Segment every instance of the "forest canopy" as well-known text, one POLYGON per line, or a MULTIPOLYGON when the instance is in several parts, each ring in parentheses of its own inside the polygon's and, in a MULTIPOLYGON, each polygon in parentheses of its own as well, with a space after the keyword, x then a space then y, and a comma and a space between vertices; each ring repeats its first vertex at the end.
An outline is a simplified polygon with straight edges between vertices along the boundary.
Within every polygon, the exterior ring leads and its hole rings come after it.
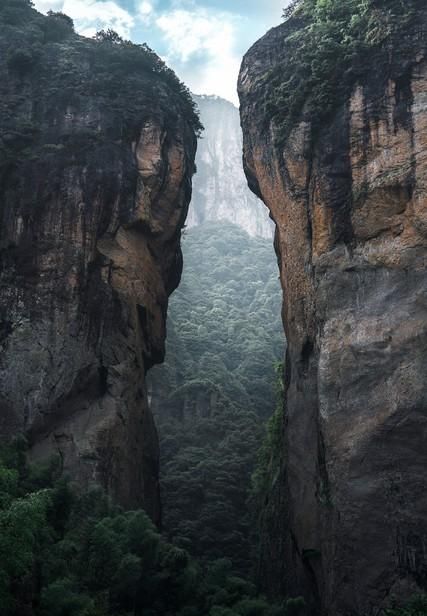
POLYGON ((294 616, 303 613, 304 604, 301 599, 290 600, 280 605, 272 605, 257 594, 255 586, 246 580, 233 575, 231 562, 223 558, 202 565, 191 557, 188 552, 164 540, 146 514, 142 510, 125 512, 110 502, 100 488, 94 488, 85 493, 78 492, 73 484, 61 475, 61 460, 55 457, 43 464, 29 466, 26 461, 27 442, 19 440, 0 449, 0 607, 2 616, 123 616, 294 616))
POLYGON ((208 224, 186 231, 183 243, 184 271, 180 287, 172 296, 169 308, 166 363, 151 372, 152 405, 160 432, 162 493, 164 530, 170 538, 202 559, 227 556, 239 573, 249 574, 254 568, 255 538, 254 520, 248 502, 258 450, 264 438, 265 423, 276 408, 276 365, 283 359, 284 339, 281 321, 281 294, 276 259, 270 240, 251 237, 237 226, 221 222, 208 224))

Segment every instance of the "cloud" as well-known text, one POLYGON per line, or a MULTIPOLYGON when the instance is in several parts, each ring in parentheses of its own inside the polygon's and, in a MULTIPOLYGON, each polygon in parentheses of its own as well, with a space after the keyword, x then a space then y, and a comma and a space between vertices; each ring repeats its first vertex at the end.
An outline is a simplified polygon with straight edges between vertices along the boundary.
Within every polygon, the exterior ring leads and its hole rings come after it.
POLYGON ((39 11, 45 13, 49 10, 57 11, 62 9, 63 4, 63 0, 33 0, 35 8, 39 11))
POLYGON ((135 0, 69 0, 34 0, 37 9, 45 13, 49 9, 63 11, 73 19, 78 33, 91 37, 100 29, 112 28, 125 38, 131 38, 139 42, 147 42, 177 73, 195 93, 216 94, 237 103, 236 83, 242 55, 256 39, 260 37, 268 28, 279 23, 282 8, 290 0, 238 0, 227 3, 223 0, 135 0))
POLYGON ((121 36, 125 38, 129 38, 135 23, 134 17, 127 11, 112 0, 35 0, 35 7, 42 12, 47 12, 47 10, 59 10, 70 16, 74 21, 76 29, 79 33, 85 36, 92 36, 100 29, 112 28, 121 36))
POLYGON ((221 11, 214 11, 202 8, 194 8, 190 10, 179 8, 157 15, 155 22, 162 34, 163 38, 167 45, 167 61, 175 66, 182 68, 186 74, 186 80, 191 89, 200 93, 210 94, 214 93, 237 102, 236 83, 240 62, 240 58, 235 49, 236 35, 236 17, 230 13, 221 11))
POLYGON ((145 0, 141 0, 136 7, 136 15, 143 23, 148 24, 151 22, 154 12, 154 7, 151 1, 145 0))
POLYGON ((166 40, 169 44, 170 52, 174 55, 179 57, 181 61, 186 62, 194 54, 201 51, 206 51, 212 54, 217 53, 223 53, 225 49, 229 50, 231 46, 233 37, 233 28, 232 24, 219 16, 211 16, 204 8, 193 11, 183 10, 176 10, 160 15, 155 22, 162 32, 166 40))

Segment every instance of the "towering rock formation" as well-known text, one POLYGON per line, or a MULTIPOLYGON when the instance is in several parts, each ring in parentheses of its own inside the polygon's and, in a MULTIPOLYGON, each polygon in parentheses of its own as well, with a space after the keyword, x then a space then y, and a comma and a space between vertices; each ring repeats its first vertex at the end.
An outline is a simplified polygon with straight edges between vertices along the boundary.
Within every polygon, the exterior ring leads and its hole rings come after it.
POLYGON ((204 223, 223 220, 237 224, 252 236, 260 236, 270 239, 273 235, 273 225, 268 216, 268 211, 260 206, 259 200, 249 191, 242 167, 242 136, 238 110, 232 103, 215 96, 193 96, 199 108, 201 120, 205 130, 199 144, 196 160, 197 173, 193 182, 193 196, 187 220, 187 227, 195 227, 204 223))
POLYGON ((63 15, 44 17, 32 10, 25 0, 7 0, 0 9, 0 192, 1 196, 0 261, 0 438, 26 432, 33 459, 59 453, 64 470, 84 486, 98 481, 126 508, 144 505, 155 521, 159 519, 157 434, 146 401, 145 372, 163 357, 168 296, 179 281, 181 270, 180 229, 184 223, 190 198, 198 122, 191 99, 176 78, 151 51, 111 40, 96 42, 76 36, 69 21, 63 15))
POLYGON ((289 50, 285 39, 297 26, 294 18, 267 33, 244 57, 239 82, 246 173, 250 187, 267 204, 276 223, 276 246, 279 257, 284 298, 284 321, 288 343, 282 465, 273 483, 265 517, 262 571, 263 584, 273 593, 303 594, 318 613, 333 615, 375 614, 394 597, 401 599, 427 587, 427 102, 426 9, 419 2, 416 23, 389 44, 386 54, 371 53, 368 71, 364 71, 347 100, 341 100, 312 143, 310 128, 316 119, 305 113, 282 145, 277 145, 275 125, 265 120, 265 77, 284 65, 289 50))

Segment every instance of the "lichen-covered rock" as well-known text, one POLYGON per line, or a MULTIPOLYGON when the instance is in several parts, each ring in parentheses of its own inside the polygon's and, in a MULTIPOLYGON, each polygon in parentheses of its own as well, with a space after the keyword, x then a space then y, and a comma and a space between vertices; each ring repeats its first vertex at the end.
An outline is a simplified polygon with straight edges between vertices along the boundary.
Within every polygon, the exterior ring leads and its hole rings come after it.
POLYGON ((156 522, 159 518, 157 433, 146 401, 145 374, 152 364, 163 360, 167 298, 179 281, 181 270, 180 232, 190 199, 196 142, 197 120, 188 93, 152 52, 121 43, 89 41, 75 35, 61 17, 42 17, 21 0, 7 1, 0 11, 0 307, 0 437, 5 438, 23 431, 29 438, 31 458, 39 459, 58 452, 64 470, 85 487, 98 481, 125 507, 144 506, 156 522), (67 33, 56 41, 58 18, 67 33))
POLYGON ((305 116, 293 129, 282 147, 277 144, 274 125, 265 123, 264 88, 266 74, 286 60, 285 38, 294 28, 292 19, 267 33, 244 57, 239 83, 245 166, 249 184, 268 206, 277 225, 276 238, 284 297, 284 321, 288 345, 286 368, 286 394, 283 433, 283 463, 274 482, 264 518, 261 576, 264 585, 271 593, 303 594, 314 608, 328 615, 375 614, 394 597, 400 600, 427 587, 427 95, 426 10, 421 9, 415 30, 405 35, 389 51, 387 64, 380 66, 372 56, 370 69, 320 129, 313 144, 310 117, 305 116))

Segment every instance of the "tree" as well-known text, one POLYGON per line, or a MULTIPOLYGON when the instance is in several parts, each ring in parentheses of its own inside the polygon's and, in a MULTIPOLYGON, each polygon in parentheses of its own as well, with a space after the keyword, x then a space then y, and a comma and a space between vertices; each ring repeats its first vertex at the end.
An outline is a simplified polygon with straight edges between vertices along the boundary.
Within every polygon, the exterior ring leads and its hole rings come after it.
POLYGON ((101 30, 96 33, 94 37, 96 41, 103 43, 109 43, 115 45, 121 45, 125 42, 123 38, 115 31, 110 28, 106 30, 101 30))
POLYGON ((45 40, 48 42, 60 42, 67 39, 74 34, 74 24, 72 18, 61 12, 55 12, 50 10, 47 15, 48 19, 42 23, 45 35, 45 40))
POLYGON ((393 38, 399 40, 404 32, 411 36, 411 27, 416 21, 418 1, 382 0, 296 0, 284 12, 288 27, 284 29, 284 61, 279 63, 275 69, 266 72, 262 86, 266 93, 265 104, 265 126, 274 125, 277 137, 275 142, 281 147, 294 126, 305 116, 310 118, 313 141, 324 122, 337 106, 347 99, 356 83, 360 83, 370 74, 373 54, 377 57, 376 62, 391 69, 387 43, 393 38))

